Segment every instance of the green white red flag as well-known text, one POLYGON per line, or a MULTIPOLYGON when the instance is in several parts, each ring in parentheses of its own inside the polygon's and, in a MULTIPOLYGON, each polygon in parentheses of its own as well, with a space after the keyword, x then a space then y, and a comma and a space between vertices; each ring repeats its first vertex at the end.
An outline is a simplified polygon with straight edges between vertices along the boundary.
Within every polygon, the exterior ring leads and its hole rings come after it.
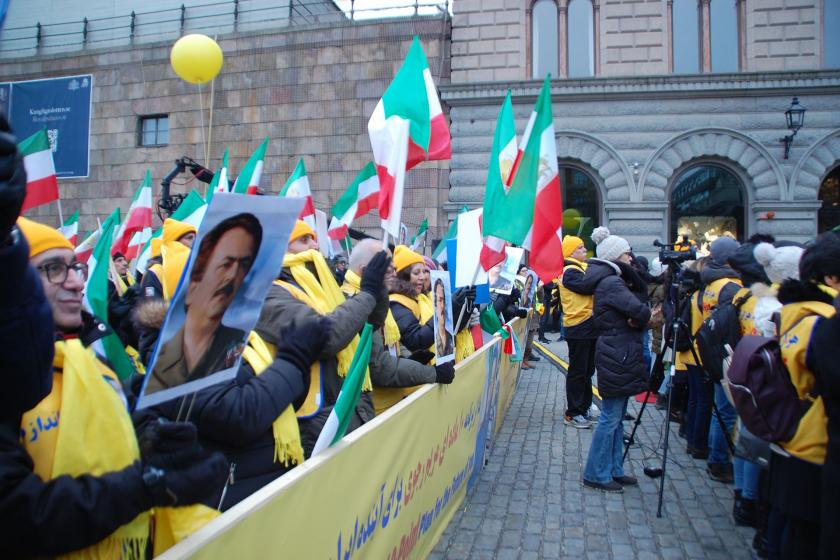
POLYGON ((147 227, 139 231, 135 232, 132 236, 124 253, 126 260, 130 262, 139 256, 141 250, 147 242, 150 242, 153 232, 152 227, 147 227))
POLYGON ((248 161, 243 169, 238 176, 233 187, 232 192, 242 194, 257 194, 264 166, 265 153, 270 139, 267 136, 248 161))
POLYGON ((379 209, 383 229, 395 238, 399 238, 405 175, 406 171, 424 161, 447 160, 451 158, 451 139, 449 130, 419 37, 415 36, 404 62, 378 103, 368 123, 369 135, 380 182, 379 209))
POLYGON ((331 239, 338 241, 345 239, 350 226, 355 219, 364 215, 378 207, 380 186, 375 164, 370 161, 356 177, 346 191, 338 200, 331 210, 332 216, 329 228, 328 235, 331 239))
POLYGON ((36 207, 50 203, 59 199, 58 185, 51 146, 48 137, 46 129, 42 129, 18 144, 18 148, 23 156, 23 162, 27 177, 26 194, 21 211, 24 212, 36 207))
POLYGON ((212 197, 215 192, 229 192, 229 174, 228 165, 229 149, 226 148, 222 160, 221 167, 215 172, 207 191, 207 203, 209 203, 212 197))
POLYGON ((497 120, 487 177, 481 225, 482 229, 483 243, 480 260, 482 266, 486 271, 505 260, 505 248, 508 241, 521 244, 527 234, 529 223, 525 220, 516 219, 529 213, 528 208, 533 206, 533 195, 519 191, 511 195, 506 184, 517 155, 515 127, 510 91, 508 91, 499 113, 497 120))
POLYGON ((413 251, 417 251, 425 240, 428 228, 428 219, 424 218, 418 229, 417 233, 412 237, 410 247, 413 251))
MULTIPOLYGON (((194 226, 198 229, 200 226, 207 208, 207 204, 197 191, 193 189, 170 217, 176 220, 184 222, 194 226)), ((151 256, 151 239, 162 236, 162 229, 158 227, 143 244, 137 260, 132 262, 132 273, 138 270, 142 273, 145 273, 148 261, 151 256)))
POLYGON ((360 397, 370 359, 373 327, 368 322, 361 332, 358 345, 349 369, 345 377, 335 404, 326 421, 319 435, 312 452, 312 457, 342 439, 353 416, 360 397))
POLYGON ((295 169, 281 190, 278 196, 304 198, 305 202, 304 206, 300 213, 299 218, 305 222, 314 229, 316 228, 315 209, 304 161, 301 157, 295 169))
MULTIPOLYGON (((108 296, 109 270, 111 266, 111 257, 110 253, 111 241, 115 228, 120 224, 119 209, 115 209, 102 226, 102 233, 91 257, 88 262, 89 274, 84 295, 84 303, 88 310, 101 321, 108 325, 108 296)), ((118 336, 114 332, 94 342, 94 350, 107 359, 111 367, 121 380, 128 379, 135 371, 132 362, 118 336)))
POLYGON ((141 185, 137 188, 125 218, 120 226, 111 249, 112 255, 118 252, 126 256, 129 244, 134 234, 152 226, 152 178, 151 171, 147 170, 141 185))
POLYGON ((93 251, 98 242, 101 235, 101 229, 94 229, 74 250, 77 260, 84 262, 88 262, 93 253, 93 251))
POLYGON ((78 231, 79 227, 78 224, 80 212, 77 210, 67 219, 59 229, 59 230, 70 242, 75 247, 78 240, 78 231))
POLYGON ((559 276, 563 269, 562 234, 562 204, 550 91, 550 76, 547 76, 523 136, 513 173, 509 197, 515 193, 534 192, 534 197, 529 214, 524 206, 509 209, 510 219, 525 223, 527 217, 532 219, 531 229, 521 245, 532 253, 529 261, 534 270, 545 283, 559 276), (518 215, 517 211, 525 213, 525 217, 518 215))

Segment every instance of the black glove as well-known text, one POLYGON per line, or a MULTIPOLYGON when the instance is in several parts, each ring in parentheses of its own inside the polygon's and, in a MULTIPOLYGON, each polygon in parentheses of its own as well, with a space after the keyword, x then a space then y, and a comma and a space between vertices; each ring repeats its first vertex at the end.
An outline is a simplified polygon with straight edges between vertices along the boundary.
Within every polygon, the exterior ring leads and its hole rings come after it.
POLYGON ((142 480, 151 494, 155 506, 177 506, 193 504, 201 501, 220 492, 224 485, 229 473, 228 462, 222 453, 216 452, 200 458, 181 468, 167 470, 153 463, 144 463, 142 467, 142 480))
POLYGON ((141 458, 144 462, 165 470, 185 468, 206 454, 197 439, 197 430, 194 424, 186 422, 172 422, 163 418, 159 418, 149 423, 138 435, 141 458))
POLYGON ((526 318, 528 315, 529 309, 524 307, 518 307, 516 312, 516 316, 520 318, 526 318))
POLYGON ((378 300, 383 289, 385 275, 392 259, 385 251, 381 251, 374 256, 366 266, 362 274, 360 285, 361 291, 368 293, 378 300))
POLYGON ((466 326, 472 311, 474 301, 476 297, 476 288, 473 286, 457 289, 453 295, 452 300, 452 311, 456 322, 460 317, 460 322, 453 326, 456 333, 461 331, 464 326, 466 326), (466 304, 467 308, 462 313, 461 310, 466 304))
POLYGON ((423 364, 427 364, 435 357, 434 353, 427 349, 422 349, 414 352, 407 358, 411 360, 423 364))
POLYGON ((23 159, 17 148, 16 140, 5 117, 0 114, 0 243, 6 240, 19 215, 26 193, 26 174, 23 164, 23 159))
POLYGON ((332 323, 328 318, 319 316, 316 318, 294 321, 283 328, 279 334, 280 343, 276 357, 290 362, 303 372, 308 374, 310 367, 317 359, 323 348, 332 329, 332 323))
POLYGON ((444 364, 435 366, 436 376, 436 382, 442 384, 451 384, 453 381, 455 376, 454 365, 454 361, 450 361, 444 364))

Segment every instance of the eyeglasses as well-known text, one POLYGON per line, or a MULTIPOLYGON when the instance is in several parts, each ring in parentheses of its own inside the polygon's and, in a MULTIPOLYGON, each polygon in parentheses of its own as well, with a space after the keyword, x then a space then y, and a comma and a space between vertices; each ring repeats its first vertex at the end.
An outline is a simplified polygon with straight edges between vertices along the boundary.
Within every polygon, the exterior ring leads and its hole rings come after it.
POLYGON ((62 261, 52 261, 37 267, 38 270, 44 272, 48 281, 53 284, 62 284, 66 282, 69 270, 72 269, 82 281, 86 281, 88 273, 88 264, 81 262, 75 262, 68 264, 62 261))

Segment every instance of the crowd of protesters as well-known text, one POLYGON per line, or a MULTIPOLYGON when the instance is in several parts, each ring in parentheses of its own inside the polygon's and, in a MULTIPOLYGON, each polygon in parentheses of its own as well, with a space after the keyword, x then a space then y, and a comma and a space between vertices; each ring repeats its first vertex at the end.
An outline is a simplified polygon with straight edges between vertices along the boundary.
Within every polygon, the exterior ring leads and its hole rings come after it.
MULTIPOLYGON (((571 235, 563 239, 565 270, 557 282, 562 302, 564 330, 569 349, 565 424, 578 428, 595 427, 583 475, 583 485, 607 492, 620 492, 639 481, 624 472, 623 460, 626 437, 622 425, 629 397, 658 391, 658 405, 671 411, 669 421, 678 421, 688 457, 703 462, 712 481, 733 485, 733 522, 756 529, 753 547, 761 558, 836 558, 838 517, 840 510, 840 369, 831 352, 840 342, 840 234, 828 231, 805 245, 758 234, 742 244, 726 235, 711 242, 709 254, 674 260, 669 268, 634 255, 629 243, 600 226, 592 233, 596 256, 588 259, 584 241, 571 235), (731 319, 738 338, 762 336, 775 341, 780 355, 779 366, 798 415, 789 439, 760 439, 748 430, 744 421, 779 413, 756 396, 758 406, 737 408, 727 372, 757 367, 754 359, 728 347, 721 380, 709 374, 713 368, 701 358, 697 332, 726 320, 726 306, 734 309, 731 319), (590 414, 593 374, 602 400, 600 416, 590 414), (676 367, 673 379, 667 376, 670 362, 676 367), (683 323, 674 337, 672 324, 683 323)), ((689 240, 675 244, 675 251, 691 251, 693 242, 689 240)))
MULTIPOLYGON (((196 227, 171 219, 164 220, 161 236, 153 240, 146 274, 131 275, 125 256, 115 253, 109 281, 107 318, 93 317, 83 304, 89 265, 77 259, 73 245, 56 229, 19 216, 26 190, 25 168, 6 121, 0 123, 0 263, 4 269, 0 327, 4 381, 0 435, 0 540, 10 557, 145 558, 156 555, 278 477, 308 460, 338 396, 366 322, 373 326, 369 369, 347 431, 352 431, 393 406, 425 384, 454 382, 455 364, 476 351, 472 330, 480 324, 475 288, 460 288, 452 294, 455 360, 436 365, 430 274, 439 264, 401 244, 392 249, 371 238, 357 242, 348 258, 328 263, 320 252, 316 233, 301 219, 295 223, 281 268, 264 301, 259 319, 248 337, 236 377, 194 392, 185 416, 182 398, 136 410, 145 373, 197 234, 196 227), (136 375, 120 381, 102 351, 100 340, 114 332, 135 361, 136 375)), ((502 320, 530 316, 518 293, 487 308, 504 310, 502 320)))

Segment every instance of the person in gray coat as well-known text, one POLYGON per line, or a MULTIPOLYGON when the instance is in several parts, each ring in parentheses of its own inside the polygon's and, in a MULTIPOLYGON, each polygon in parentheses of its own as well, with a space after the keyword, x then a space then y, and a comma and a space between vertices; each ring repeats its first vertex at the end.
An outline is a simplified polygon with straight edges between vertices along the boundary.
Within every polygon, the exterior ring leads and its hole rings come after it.
POLYGON ((628 397, 644 391, 647 386, 647 376, 643 356, 643 333, 650 319, 650 308, 641 300, 645 285, 631 265, 630 245, 625 239, 610 234, 608 228, 598 227, 591 236, 596 243, 596 258, 589 259, 584 281, 594 292, 593 314, 598 335, 595 358, 598 387, 602 400, 602 411, 593 436, 583 477, 584 486, 610 492, 622 492, 624 486, 637 484, 636 478, 623 474, 623 430, 622 421, 627 409, 628 397))

